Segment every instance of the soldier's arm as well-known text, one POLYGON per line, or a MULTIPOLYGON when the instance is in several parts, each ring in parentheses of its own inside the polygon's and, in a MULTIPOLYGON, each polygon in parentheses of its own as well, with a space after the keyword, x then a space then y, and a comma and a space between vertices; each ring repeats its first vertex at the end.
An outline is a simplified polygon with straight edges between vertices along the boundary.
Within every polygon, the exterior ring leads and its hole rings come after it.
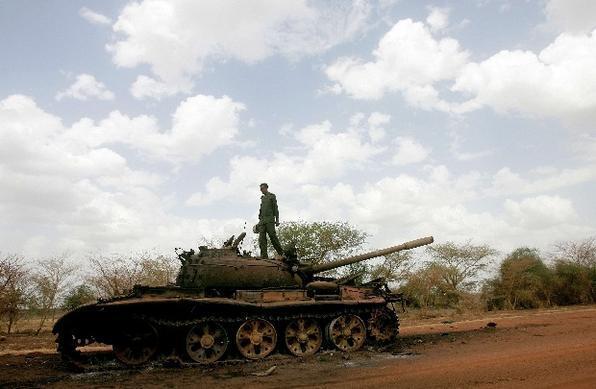
POLYGON ((263 204, 263 199, 261 196, 261 203, 259 207, 259 212, 258 216, 259 220, 261 219, 263 204))

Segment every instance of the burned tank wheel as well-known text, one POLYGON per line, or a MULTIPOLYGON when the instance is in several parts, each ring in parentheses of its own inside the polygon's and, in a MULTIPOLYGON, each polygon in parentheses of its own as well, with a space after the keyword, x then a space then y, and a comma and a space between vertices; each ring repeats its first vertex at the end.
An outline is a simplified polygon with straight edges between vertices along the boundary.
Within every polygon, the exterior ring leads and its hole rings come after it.
POLYGON ((185 348, 188 356, 193 360, 200 363, 210 363, 219 360, 225 354, 229 342, 226 330, 222 325, 214 322, 204 322, 196 325, 190 328, 186 336, 185 348))
POLYGON ((150 324, 141 320, 127 323, 119 328, 114 340, 113 349, 116 358, 124 364, 131 366, 136 366, 145 363, 151 359, 157 352, 159 343, 157 330, 150 324))
POLYGON ((320 349, 323 339, 323 335, 321 329, 316 320, 300 318, 292 321, 286 326, 284 339, 286 346, 289 352, 297 356, 306 356, 314 354, 320 349))
POLYGON ((243 356, 249 359, 257 359, 264 358, 270 354, 274 350, 277 343, 277 334, 273 325, 265 319, 251 319, 244 322, 238 329, 236 336, 236 344, 239 351, 243 356))
POLYGON ((381 344, 388 343, 396 339, 398 332, 399 321, 395 313, 388 309, 380 309, 373 312, 368 322, 368 334, 372 341, 381 344))
POLYGON ((82 341, 74 335, 71 331, 64 329, 59 332, 57 341, 56 341, 58 345, 57 350, 60 354, 62 359, 66 361, 75 360, 80 359, 80 352, 76 348, 82 341))
POLYGON ((366 339, 366 328, 364 322, 359 316, 346 314, 348 315, 342 315, 332 320, 327 328, 327 335, 330 342, 338 349, 342 351, 349 352, 358 350, 363 346, 366 339))

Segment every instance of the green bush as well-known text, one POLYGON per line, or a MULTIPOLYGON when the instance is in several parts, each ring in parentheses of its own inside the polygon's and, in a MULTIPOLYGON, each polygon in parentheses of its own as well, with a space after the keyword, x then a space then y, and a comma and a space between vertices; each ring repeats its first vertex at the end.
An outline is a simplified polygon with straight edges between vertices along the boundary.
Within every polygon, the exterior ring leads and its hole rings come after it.
POLYGON ((90 287, 84 284, 81 284, 70 290, 65 297, 63 305, 63 308, 67 310, 71 310, 76 308, 84 304, 92 302, 97 298, 90 287))
POLYGON ((536 249, 523 247, 513 250, 501 264, 498 276, 485 283, 483 294, 487 309, 515 309, 536 308, 550 305, 553 293, 552 286, 552 272, 544 263, 536 249))
POLYGON ((594 286, 596 279, 594 269, 588 267, 580 264, 567 261, 560 260, 555 263, 554 270, 554 296, 555 302, 559 305, 584 304, 594 302, 594 286))

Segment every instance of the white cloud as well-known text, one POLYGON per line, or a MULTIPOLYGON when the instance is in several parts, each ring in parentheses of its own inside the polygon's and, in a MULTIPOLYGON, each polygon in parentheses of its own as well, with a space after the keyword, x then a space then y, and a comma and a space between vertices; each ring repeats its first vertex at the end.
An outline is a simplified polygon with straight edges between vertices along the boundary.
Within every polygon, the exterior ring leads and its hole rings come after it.
POLYGON ((48 176, 58 176, 62 179, 75 180, 83 180, 87 178, 118 177, 123 174, 130 178, 129 173, 137 177, 132 181, 141 185, 156 183, 156 177, 152 175, 142 176, 128 169, 126 161, 121 155, 90 140, 85 132, 77 132, 64 126, 60 119, 40 109, 31 98, 20 95, 14 95, 0 101, 0 120, 3 124, 0 128, 0 133, 3 140, 0 144, 0 164, 16 174, 36 174, 48 176))
POLYGON ((547 0, 545 7, 545 12, 548 24, 558 31, 576 33, 587 33, 596 28, 596 3, 592 0, 547 0))
POLYGON ((95 98, 101 100, 114 100, 114 93, 107 89, 105 85, 101 82, 97 81, 93 75, 85 74, 81 74, 76 77, 76 80, 70 87, 63 91, 58 92, 55 98, 59 101, 66 97, 68 97, 83 101, 95 98))
POLYGON ((430 150, 425 147, 414 139, 409 137, 397 137, 395 141, 397 148, 395 155, 393 156, 392 163, 399 166, 417 163, 424 161, 430 155, 430 150))
POLYGON ((496 172, 492 178, 492 183, 486 190, 486 194, 490 196, 502 196, 516 194, 534 194, 543 193, 591 181, 596 180, 596 166, 587 165, 582 167, 570 169, 559 169, 553 168, 546 170, 547 174, 542 174, 538 168, 531 178, 523 178, 520 174, 512 172, 510 168, 505 167, 496 172))
MULTIPOLYGON (((299 146, 268 156, 240 156, 230 159, 230 175, 225 179, 215 177, 208 181, 203 191, 188 198, 188 204, 205 205, 228 200, 245 204, 258 198, 258 183, 268 180, 279 196, 283 220, 345 220, 374 234, 373 247, 435 233, 437 241, 474 239, 510 249, 518 244, 546 245, 554 240, 586 236, 595 230, 582 224, 570 200, 541 193, 593 179, 593 168, 563 170, 546 167, 530 172, 531 180, 503 169, 495 180, 498 194, 486 193, 486 177, 478 173, 456 175, 444 166, 424 166, 420 176, 404 174, 365 178, 360 184, 341 182, 360 168, 367 174, 374 172, 375 158, 391 151, 377 146, 369 138, 370 128, 389 124, 390 116, 378 113, 353 115, 348 129, 336 130, 328 121, 288 131, 299 146), (505 201, 502 211, 475 211, 470 204, 499 194, 537 193, 534 198, 505 201)), ((100 122, 82 119, 69 128, 57 117, 42 110, 28 97, 12 96, 0 101, 0 184, 0 208, 4 222, 26 229, 28 234, 0 236, 0 243, 7 249, 30 242, 52 242, 52 248, 123 250, 152 247, 167 249, 173 245, 194 245, 193 240, 202 234, 212 236, 235 232, 245 221, 241 219, 191 219, 174 215, 169 197, 159 192, 166 178, 130 167, 124 155, 109 148, 116 143, 169 161, 176 154, 195 160, 200 137, 229 142, 231 138, 212 133, 195 138, 194 130, 198 128, 236 128, 233 123, 240 107, 229 99, 198 95, 183 101, 175 111, 171 130, 161 130, 154 118, 147 116, 128 117, 116 111, 100 122)))
MULTIPOLYGON (((370 6, 364 1, 356 0, 349 4, 343 3, 313 6, 304 0, 277 1, 267 0, 240 2, 225 0, 214 2, 200 2, 189 0, 166 1, 162 0, 146 0, 130 3, 122 11, 113 27, 118 36, 115 41, 107 46, 117 66, 134 67, 147 63, 160 82, 166 83, 169 87, 187 83, 193 76, 198 75, 209 61, 222 61, 233 59, 249 63, 255 63, 275 54, 280 54, 292 58, 319 53, 339 43, 349 40, 366 27, 370 6)), ((153 97, 152 93, 143 96, 153 97)))
MULTIPOLYGON (((0 134, 3 140, 0 144, 0 165, 5 169, 3 177, 8 177, 30 189, 35 181, 42 178, 47 181, 42 187, 61 189, 66 181, 73 181, 86 188, 90 187, 89 180, 93 180, 94 186, 109 187, 144 186, 157 184, 161 179, 156 175, 130 169, 125 158, 108 147, 114 144, 124 145, 166 162, 195 161, 221 147, 230 143, 238 131, 238 114, 244 107, 226 97, 218 99, 211 96, 198 95, 187 99, 180 104, 173 115, 172 129, 165 131, 160 130, 155 119, 146 115, 130 118, 116 111, 97 123, 84 117, 69 128, 63 125, 60 119, 41 110, 30 97, 14 95, 0 101, 0 134)), ((26 191, 14 193, 16 199, 25 196, 26 191)), ((19 185, 7 185, 6 188, 18 189, 19 185)), ((52 197, 48 188, 48 200, 52 197)), ((6 190, 4 194, 8 196, 10 191, 6 190)))
POLYGON ((357 186, 341 183, 329 185, 305 185, 293 189, 294 193, 308 201, 295 212, 286 212, 284 219, 298 216, 307 220, 347 220, 373 234, 371 245, 375 247, 398 243, 405 239, 434 235, 437 242, 443 242, 447 240, 485 242, 501 249, 508 250, 525 245, 547 248, 554 241, 587 236, 596 232, 594 228, 581 223, 570 200, 555 196, 542 195, 524 199, 520 201, 506 200, 502 210, 487 210, 475 211, 471 205, 477 200, 483 201, 483 182, 479 174, 454 175, 444 166, 431 166, 426 168, 426 174, 420 177, 404 174, 384 178, 357 186))
POLYGON ((108 25, 112 23, 112 20, 104 15, 96 12, 88 8, 84 7, 79 10, 79 15, 84 19, 89 22, 93 24, 104 25, 108 25))
POLYGON ((453 90, 475 96, 460 106, 461 112, 488 106, 499 112, 508 112, 541 117, 555 117, 571 119, 589 114, 593 119, 596 111, 596 31, 590 35, 581 35, 577 36, 562 34, 556 40, 537 55, 529 51, 502 51, 482 62, 468 64, 456 79, 453 90))
POLYGON ((179 93, 189 93, 192 88, 192 83, 188 80, 184 80, 177 84, 168 84, 150 77, 144 75, 140 75, 131 86, 130 91, 133 96, 137 99, 153 98, 159 100, 164 97, 167 97, 175 95, 179 93))
MULTIPOLYGON (((551 167, 539 167, 528 173, 528 178, 504 168, 492 177, 473 171, 466 174, 455 174, 445 166, 424 166, 419 174, 391 174, 352 184, 343 181, 345 170, 338 175, 318 175, 318 170, 327 173, 325 160, 322 164, 310 164, 317 169, 308 169, 312 146, 334 133, 327 122, 301 128, 293 133, 306 149, 285 150, 269 158, 245 156, 234 157, 230 164, 230 176, 226 179, 216 177, 208 182, 204 191, 196 194, 187 201, 192 205, 208 205, 216 201, 229 200, 247 202, 256 197, 258 182, 268 181, 280 198, 283 220, 346 220, 373 234, 372 246, 396 243, 406 238, 435 234, 437 241, 473 239, 478 242, 485 242, 507 250, 523 245, 546 247, 556 240, 572 239, 592 234, 596 231, 581 221, 571 202, 555 194, 543 194, 595 179, 596 169, 590 166, 571 169, 559 169, 551 167), (484 206, 479 211, 475 205, 507 196, 528 194, 536 196, 519 200, 503 199, 503 208, 490 211, 484 206), (553 215, 548 214, 549 207, 553 207, 553 215)), ((376 122, 375 117, 360 114, 352 116, 350 128, 342 133, 366 134, 366 128, 354 133, 354 129, 369 121, 376 122)))
MULTIPOLYGON (((128 118, 120 113, 114 113, 94 127, 90 119, 83 119, 71 127, 65 126, 59 118, 43 110, 29 97, 14 94, 0 101, 0 188, 0 209, 3 226, 11 227, 0 235, 0 245, 5 250, 25 251, 32 255, 48 255, 58 250, 99 250, 123 252, 154 247, 169 252, 174 245, 184 244, 190 247, 199 236, 218 236, 236 231, 245 222, 240 219, 193 219, 175 216, 170 210, 172 201, 160 193, 166 177, 130 167, 125 156, 109 148, 114 142, 131 146, 142 141, 148 131, 156 131, 154 118, 145 117, 128 118), (25 248, 27 243, 48 242, 41 252, 35 252, 35 248, 25 248)), ((181 155, 192 153, 191 160, 204 153, 200 148, 213 146, 198 144, 196 136, 188 133, 198 125, 217 126, 223 133, 200 134, 219 144, 231 134, 225 130, 226 122, 219 119, 227 116, 230 100, 196 96, 181 103, 174 115, 173 129, 164 133, 161 139, 172 154, 177 149, 181 155), (213 115, 212 122, 204 118, 209 112, 213 115)), ((151 147, 145 144, 141 148, 151 147)))
POLYGON ((344 92, 355 98, 362 99, 380 99, 387 92, 400 91, 409 104, 426 109, 436 108, 448 111, 448 106, 440 100, 434 84, 440 81, 453 79, 468 59, 468 53, 462 50, 456 40, 449 38, 435 39, 427 26, 420 22, 405 19, 398 22, 382 38, 373 54, 374 60, 366 63, 356 58, 341 58, 326 68, 325 72, 330 80, 335 82, 334 88, 340 88, 344 92))
MULTIPOLYGON (((276 152, 270 157, 239 156, 230 159, 230 173, 227 181, 219 177, 215 177, 208 181, 204 191, 191 195, 187 201, 187 205, 196 205, 201 206, 231 198, 240 201, 246 201, 260 182, 273 182, 289 191, 297 185, 306 185, 343 177, 347 172, 363 168, 372 157, 381 153, 384 149, 366 141, 365 136, 371 130, 359 128, 360 120, 356 119, 352 121, 355 126, 339 132, 334 131, 330 122, 326 121, 294 130, 287 126, 287 131, 293 131, 293 135, 299 145, 291 150, 276 152)), ((390 119, 372 115, 372 122, 379 124, 390 119)))
POLYGON ((326 75, 333 84, 325 86, 326 90, 336 94, 343 93, 357 99, 376 100, 391 92, 400 92, 409 105, 424 109, 432 109, 459 114, 489 107, 500 113, 515 114, 536 117, 555 117, 576 126, 584 123, 590 126, 596 119, 596 30, 586 34, 562 33, 550 44, 538 53, 520 50, 503 50, 479 62, 471 62, 469 53, 461 48, 457 40, 447 37, 440 39, 433 36, 432 29, 437 30, 441 26, 439 14, 433 9, 427 21, 428 25, 408 19, 400 20, 382 37, 373 53, 374 60, 366 62, 359 58, 350 57, 340 58, 325 68, 326 75))
POLYGON ((505 222, 488 213, 473 213, 462 205, 478 196, 478 174, 453 176, 445 166, 431 166, 426 168, 424 179, 406 174, 386 177, 360 186, 339 182, 329 185, 324 181, 300 181, 300 170, 286 170, 287 166, 280 165, 281 160, 268 161, 247 157, 237 157, 231 163, 231 174, 228 183, 216 177, 207 184, 206 191, 188 200, 196 205, 205 205, 214 201, 232 197, 244 201, 254 198, 261 177, 276 178, 268 181, 280 200, 282 220, 346 220, 374 235, 373 245, 396 244, 401 240, 441 232, 437 239, 459 239, 464 240, 477 235, 476 230, 486 231, 479 239, 488 238, 495 227, 506 231, 505 222), (261 172, 258 178, 254 176, 254 172, 261 172))
MULTIPOLYGON (((235 102, 227 96, 216 98, 212 96, 197 95, 186 99, 178 107, 173 116, 173 125, 171 134, 159 137, 155 145, 160 144, 166 149, 161 153, 176 159, 180 153, 197 156, 209 154, 219 147, 229 144, 238 133, 239 113, 246 109, 243 104, 235 102)), ((198 157, 183 157, 182 159, 196 160, 198 157)))
POLYGON ((380 141, 385 138, 386 132, 385 128, 383 126, 390 122, 391 116, 389 115, 378 112, 373 112, 369 117, 367 121, 369 126, 368 132, 372 142, 376 142, 380 141))
POLYGON ((558 196, 550 196, 542 195, 536 197, 526 198, 519 202, 508 199, 505 202, 504 207, 508 217, 511 219, 512 223, 525 227, 536 229, 543 229, 562 224, 575 222, 578 217, 570 200, 562 198, 558 196))
MULTIPOLYGON (((130 169, 123 157, 110 149, 99 147, 88 147, 70 142, 67 135, 69 129, 64 127, 60 119, 41 110, 31 98, 15 95, 0 101, 0 136, 4 140, 0 145, 0 183, 3 189, 0 195, 0 203, 3 210, 4 221, 11 221, 16 225, 29 225, 26 232, 33 231, 40 226, 52 226, 51 231, 55 233, 62 229, 70 229, 88 222, 100 232, 108 227, 109 220, 117 220, 122 209, 117 206, 119 196, 124 192, 132 197, 144 187, 158 185, 161 181, 160 176, 130 169), (118 192, 112 194, 106 188, 118 184, 118 192)), ((124 229, 118 233, 126 233, 124 229)))
POLYGON ((372 246, 396 244, 403 240, 434 234, 437 241, 454 240, 466 240, 472 236, 479 240, 489 236, 494 229, 504 229, 505 222, 488 213, 473 213, 463 205, 477 196, 478 177, 474 175, 453 176, 445 166, 431 166, 426 169, 426 174, 421 178, 406 174, 385 177, 365 184, 356 186, 340 183, 333 185, 307 185, 296 190, 301 197, 308 199, 307 204, 300 209, 300 217, 309 220, 347 220, 371 233, 373 237, 372 246), (477 230, 486 232, 479 236, 477 230))
POLYGON ((168 130, 161 130, 155 118, 147 116, 140 116, 131 118, 117 111, 112 112, 108 117, 96 123, 88 119, 83 119, 74 124, 69 134, 76 141, 84 141, 95 146, 114 143, 124 144, 149 156, 157 159, 175 163, 186 161, 196 161, 220 147, 230 144, 239 131, 239 115, 245 108, 243 104, 234 101, 226 96, 219 98, 213 96, 198 95, 188 98, 180 103, 173 115, 172 127, 168 130), (84 139, 80 134, 85 134, 84 139))
POLYGON ((367 121, 370 126, 375 128, 385 124, 387 124, 391 121, 391 116, 387 114, 385 114, 378 112, 372 112, 367 121))
POLYGON ((427 24, 429 25, 432 32, 435 32, 443 30, 448 26, 449 22, 449 9, 445 8, 434 7, 430 7, 430 12, 426 20, 427 24))

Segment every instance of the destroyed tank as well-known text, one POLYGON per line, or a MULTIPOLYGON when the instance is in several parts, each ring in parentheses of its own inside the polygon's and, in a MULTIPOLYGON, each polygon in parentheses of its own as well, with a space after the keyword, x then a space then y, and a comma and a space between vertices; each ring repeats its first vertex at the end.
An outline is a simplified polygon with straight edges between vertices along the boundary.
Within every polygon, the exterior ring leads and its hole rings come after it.
POLYGON ((320 273, 373 258, 433 243, 433 237, 422 238, 384 249, 320 264, 310 264, 299 261, 294 250, 290 250, 280 259, 260 259, 240 252, 239 245, 246 233, 242 233, 237 239, 231 238, 220 248, 199 247, 198 251, 176 249, 182 265, 175 285, 156 287, 136 285, 130 294, 84 305, 65 314, 54 324, 53 333, 57 335, 58 351, 67 358, 77 357, 80 347, 96 342, 111 345, 116 359, 127 365, 140 365, 159 355, 176 355, 191 362, 212 363, 228 355, 239 355, 248 359, 264 358, 276 350, 285 351, 297 356, 307 356, 316 353, 323 345, 347 352, 358 350, 367 342, 376 343, 390 342, 397 336, 399 323, 395 303, 401 301, 401 296, 390 291, 384 280, 380 279, 361 284, 355 282, 357 275, 341 278, 323 277, 320 273))

